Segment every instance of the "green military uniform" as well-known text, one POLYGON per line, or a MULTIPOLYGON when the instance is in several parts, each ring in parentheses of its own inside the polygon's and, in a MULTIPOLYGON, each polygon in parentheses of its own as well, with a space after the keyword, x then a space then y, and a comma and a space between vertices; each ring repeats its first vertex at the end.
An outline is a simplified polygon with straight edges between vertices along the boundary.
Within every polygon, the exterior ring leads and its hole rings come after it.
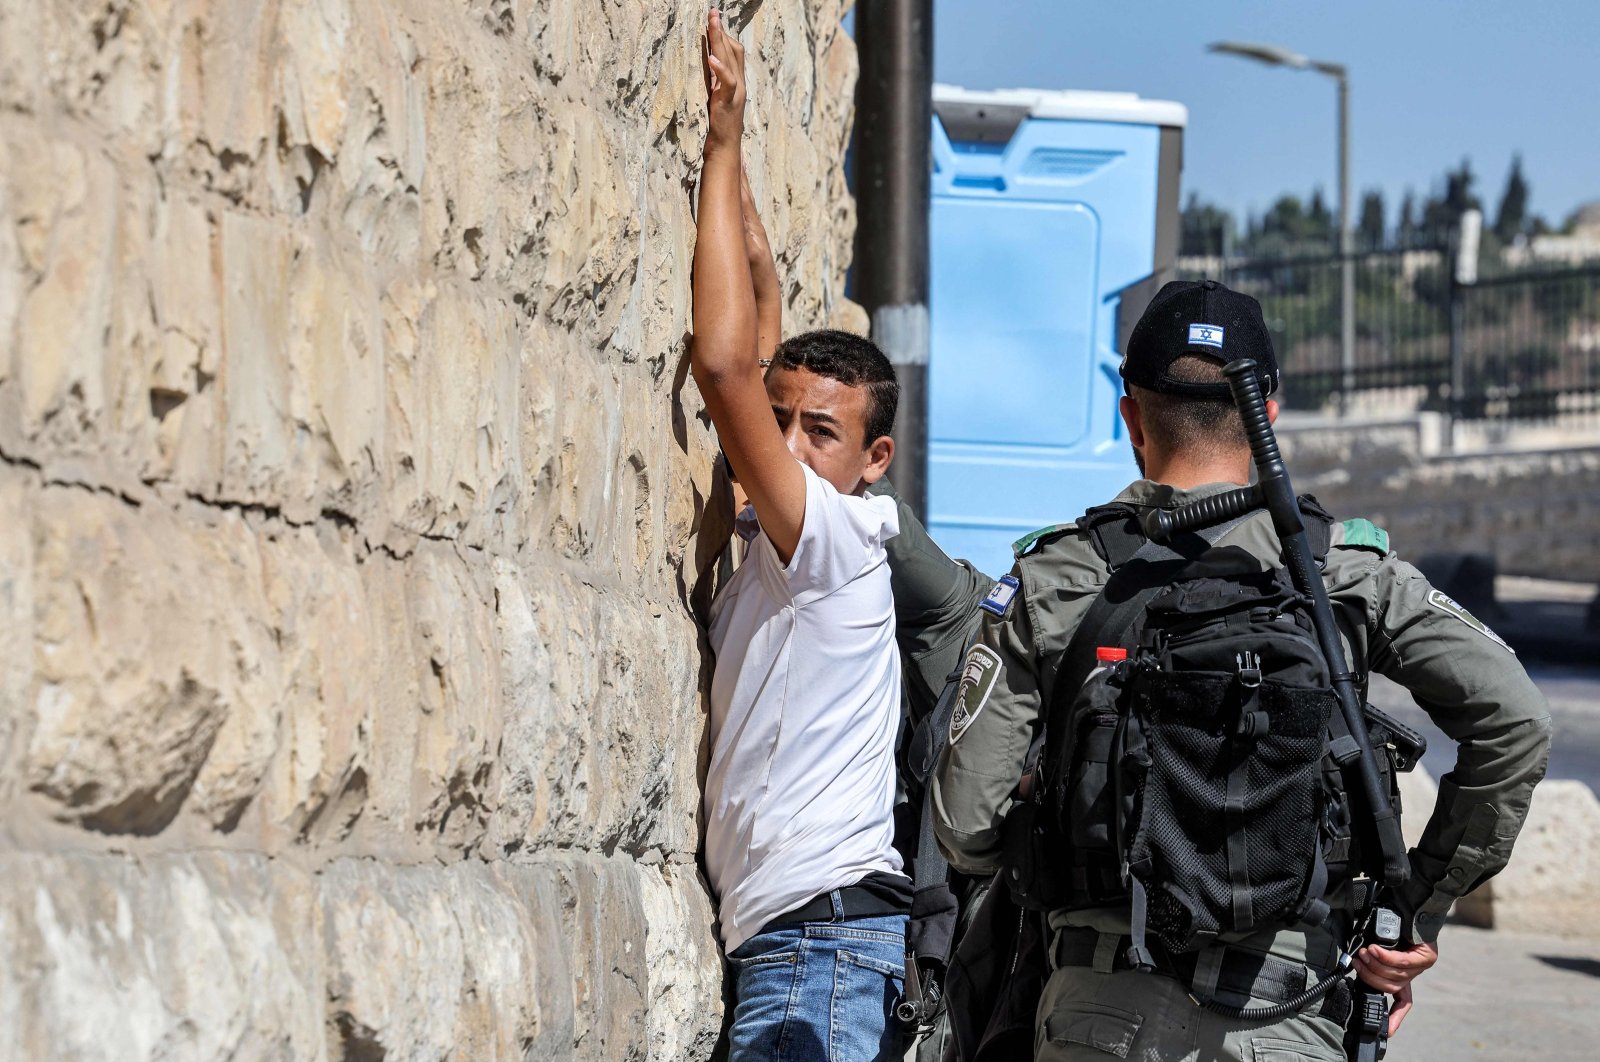
MULTIPOLYGON (((1414 873, 1404 898, 1415 913, 1415 937, 1432 943, 1452 902, 1504 866, 1547 761, 1550 724, 1546 702, 1505 644, 1388 549, 1387 535, 1364 520, 1334 526, 1323 574, 1353 670, 1362 677, 1373 670, 1402 684, 1460 749, 1456 769, 1440 781, 1438 804, 1411 859, 1414 873)), ((985 614, 971 657, 953 734, 932 784, 937 837, 953 865, 972 874, 993 873, 1000 860, 1000 828, 1053 689, 1061 653, 1109 574, 1087 537, 1069 525, 1022 544, 1012 573, 1020 587, 1002 617, 985 614)), ((1038 1011, 1035 1045, 1039 1059, 1114 1057, 1149 1059, 1343 1059, 1340 1028, 1314 1009, 1268 1025, 1225 1018, 1197 1007, 1176 979, 1111 968, 1118 937, 1129 932, 1129 910, 1053 911, 1049 923, 1060 945, 1064 930, 1080 942, 1088 929, 1102 934, 1093 964, 1054 968, 1038 1011)), ((1325 971, 1333 968, 1340 945, 1330 929, 1260 932, 1225 946, 1325 971)), ((1278 564, 1279 545, 1267 514, 1258 512, 1227 532, 1217 544, 1238 546, 1271 564, 1278 564)), ((1141 479, 1116 499, 1137 506, 1173 507, 1236 486, 1222 483, 1184 491, 1141 479)), ((1203 953, 1196 970, 1197 992, 1214 991, 1216 966, 1203 953), (1214 983, 1202 984, 1209 966, 1214 983)))
MULTIPOLYGON (((869 494, 893 497, 898 504, 899 532, 886 543, 896 615, 897 644, 901 654, 904 698, 909 726, 906 734, 934 710, 949 677, 959 665, 980 613, 978 606, 995 582, 968 562, 952 560, 929 536, 925 527, 885 477, 868 488, 869 494)), ((943 1058, 950 1034, 948 1016, 943 1014, 931 1032, 916 1041, 912 1057, 917 1062, 936 1062, 943 1058)), ((981 882, 958 880, 950 883, 962 898, 962 932, 988 879, 981 882)))
POLYGON ((869 487, 868 494, 893 497, 898 506, 899 532, 886 543, 896 615, 897 641, 901 654, 906 697, 912 723, 919 722, 935 705, 951 672, 957 667, 977 619, 979 604, 995 582, 966 561, 951 560, 930 537, 925 528, 885 477, 869 487))

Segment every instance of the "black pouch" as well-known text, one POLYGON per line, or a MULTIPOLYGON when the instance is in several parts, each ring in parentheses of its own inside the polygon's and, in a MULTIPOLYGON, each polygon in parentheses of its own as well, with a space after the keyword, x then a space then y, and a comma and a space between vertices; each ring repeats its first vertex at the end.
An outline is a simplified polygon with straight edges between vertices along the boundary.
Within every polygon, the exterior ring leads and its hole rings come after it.
POLYGON ((1066 880, 1063 873, 1066 848, 1060 832, 1038 796, 1034 794, 1029 799, 1019 800, 1008 813, 1002 825, 1002 875, 1014 901, 1018 906, 1030 911, 1047 912, 1063 905, 1066 894, 1066 880))
POLYGON ((1263 682, 1252 703, 1270 720, 1266 733, 1242 738, 1237 732, 1240 705, 1233 676, 1156 673, 1141 691, 1141 715, 1149 762, 1142 789, 1139 828, 1129 849, 1130 866, 1147 885, 1150 927, 1170 952, 1196 951, 1221 934, 1247 932, 1260 926, 1294 924, 1306 911, 1306 900, 1322 897, 1316 882, 1320 863, 1321 761, 1327 715, 1334 707, 1332 692, 1263 682))
POLYGON ((1124 899, 1128 895, 1121 871, 1124 842, 1120 826, 1131 819, 1138 778, 1131 765, 1124 762, 1125 690, 1130 671, 1126 661, 1099 670, 1086 681, 1074 699, 1068 721, 1070 754, 1058 763, 1060 774, 1049 801, 1054 819, 1067 842, 1064 906, 1073 909, 1101 906, 1124 899))

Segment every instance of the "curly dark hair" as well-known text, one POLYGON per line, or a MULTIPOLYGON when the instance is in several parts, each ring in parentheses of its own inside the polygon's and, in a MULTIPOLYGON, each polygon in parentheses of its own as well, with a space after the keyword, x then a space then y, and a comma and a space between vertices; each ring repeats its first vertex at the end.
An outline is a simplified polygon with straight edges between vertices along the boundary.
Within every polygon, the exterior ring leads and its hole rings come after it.
POLYGON ((771 368, 804 369, 852 387, 864 387, 868 394, 864 448, 880 437, 891 434, 897 410, 900 389, 893 366, 879 348, 868 339, 842 330, 822 329, 799 334, 784 341, 775 349, 771 368))

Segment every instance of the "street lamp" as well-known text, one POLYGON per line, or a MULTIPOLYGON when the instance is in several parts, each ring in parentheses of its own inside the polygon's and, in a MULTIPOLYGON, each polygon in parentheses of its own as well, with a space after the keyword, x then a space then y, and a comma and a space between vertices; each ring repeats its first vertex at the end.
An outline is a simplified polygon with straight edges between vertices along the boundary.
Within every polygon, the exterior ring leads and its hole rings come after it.
POLYGON ((1341 64, 1311 59, 1304 55, 1275 45, 1243 42, 1219 42, 1209 45, 1208 51, 1251 59, 1270 65, 1313 70, 1336 79, 1338 107, 1338 160, 1339 180, 1338 203, 1339 251, 1341 262, 1341 413, 1345 410, 1353 384, 1355 329, 1354 267, 1349 178, 1349 113, 1347 68, 1341 64))

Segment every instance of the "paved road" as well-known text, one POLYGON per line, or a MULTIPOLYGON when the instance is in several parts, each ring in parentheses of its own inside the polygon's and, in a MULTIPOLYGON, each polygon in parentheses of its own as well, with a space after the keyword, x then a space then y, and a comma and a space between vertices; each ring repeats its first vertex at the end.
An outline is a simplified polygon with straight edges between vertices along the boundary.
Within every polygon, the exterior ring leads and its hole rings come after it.
POLYGON ((1392 1045, 1385 1062, 1439 1062, 1541 1059, 1547 1062, 1587 1062, 1600 1056, 1600 939, 1581 940, 1481 930, 1451 924, 1440 934, 1440 963, 1415 983, 1416 1005, 1392 1045))
MULTIPOLYGON (((1594 667, 1533 664, 1528 671, 1550 702, 1555 727, 1548 777, 1583 781, 1600 794, 1600 661, 1594 667)), ((1423 763, 1435 780, 1454 767, 1455 744, 1441 733, 1402 688, 1378 676, 1373 676, 1370 691, 1371 702, 1425 734, 1430 746, 1423 763)))

